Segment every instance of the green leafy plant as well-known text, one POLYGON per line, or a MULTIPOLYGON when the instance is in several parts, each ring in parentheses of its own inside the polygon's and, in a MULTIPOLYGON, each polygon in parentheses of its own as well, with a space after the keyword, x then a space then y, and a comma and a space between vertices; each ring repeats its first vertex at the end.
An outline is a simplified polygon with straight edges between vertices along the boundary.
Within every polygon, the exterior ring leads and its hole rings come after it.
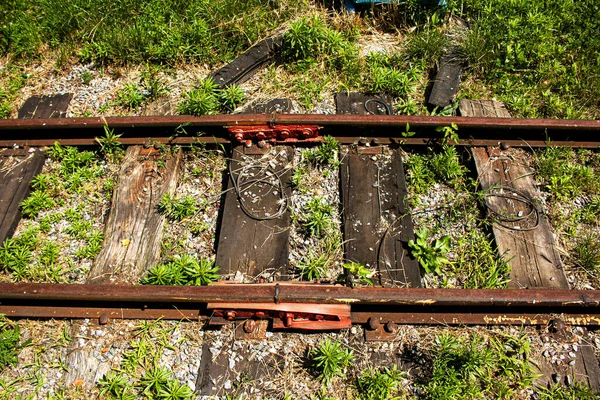
POLYGON ((596 273, 600 272, 600 243, 598 239, 598 236, 591 232, 586 232, 577 238, 576 244, 573 250, 576 265, 584 270, 592 273, 596 273))
POLYGON ((416 258, 427 273, 434 273, 438 275, 442 275, 441 267, 450 263, 450 261, 444 256, 450 250, 450 236, 446 235, 441 238, 437 239, 432 243, 430 243, 430 232, 427 228, 423 228, 415 232, 416 240, 409 240, 408 244, 411 250, 411 255, 416 258))
POLYGON ((0 314, 0 372, 4 370, 8 366, 16 366, 18 361, 18 354, 22 348, 26 347, 31 343, 31 339, 29 339, 24 342, 20 343, 20 329, 18 325, 10 322, 4 315, 0 314))
POLYGON ((319 197, 314 197, 302 208, 302 212, 294 216, 294 217, 304 229, 306 234, 310 236, 314 236, 321 238, 327 234, 333 225, 333 220, 332 218, 334 210, 332 205, 325 202, 325 200, 319 197))
POLYGON ((37 216, 42 210, 47 210, 52 208, 55 206, 55 202, 53 198, 45 191, 40 190, 36 190, 26 199, 21 202, 21 211, 23 215, 28 218, 33 218, 37 216))
POLYGON ((481 335, 473 334, 466 337, 450 333, 446 333, 436 336, 433 347, 430 351, 429 358, 431 373, 420 382, 423 392, 423 398, 430 399, 465 399, 484 398, 492 392, 496 398, 515 398, 519 391, 529 386, 539 375, 534 374, 534 368, 528 359, 531 351, 530 344, 526 334, 521 334, 517 337, 507 336, 485 340, 481 335))
POLYGON ((352 262, 342 264, 342 266, 346 272, 347 275, 358 278, 359 282, 365 284, 372 286, 373 285, 372 278, 373 272, 360 263, 352 262))
POLYGON ((395 365, 391 368, 385 368, 381 370, 377 370, 369 369, 358 377, 356 385, 360 398, 366 400, 386 400, 392 398, 392 395, 397 393, 400 383, 400 379, 402 375, 395 365))
POLYGON ((594 393, 594 390, 586 384, 581 382, 574 382, 572 385, 566 386, 560 383, 555 384, 548 388, 543 388, 540 390, 539 397, 540 400, 589 400, 598 399, 598 393, 594 393))
POLYGON ((310 251, 308 255, 300 260, 299 261, 297 266, 303 278, 310 281, 322 278, 325 274, 329 267, 331 262, 328 254, 324 253, 317 254, 310 251))
POLYGON ((218 95, 221 107, 223 109, 227 111, 232 111, 240 105, 244 100, 245 96, 244 92, 239 85, 232 84, 223 89, 219 91, 218 95))
POLYGON ((325 136, 322 143, 317 148, 305 150, 302 153, 303 158, 310 164, 324 166, 331 166, 336 169, 340 164, 339 160, 337 159, 337 155, 339 147, 339 142, 334 138, 329 136, 325 136))
POLYGON ((104 137, 97 137, 96 141, 100 144, 102 153, 106 155, 114 155, 122 152, 121 144, 119 140, 122 135, 120 134, 116 134, 114 130, 109 128, 106 124, 104 127, 104 137))
POLYGON ((325 384, 329 384, 334 377, 338 376, 342 376, 354 358, 353 351, 346 349, 344 349, 341 343, 337 341, 332 341, 329 337, 320 342, 318 346, 310 352, 311 365, 318 374, 320 380, 325 384))
POLYGON ((165 193, 162 198, 158 206, 159 211, 168 219, 174 221, 180 221, 186 218, 189 218, 198 212, 198 206, 196 200, 191 196, 180 197, 174 196, 168 193, 165 193))
POLYGON ((147 97, 143 90, 143 88, 139 85, 135 83, 126 83, 123 87, 118 93, 115 103, 120 106, 125 107, 130 109, 134 109, 138 107, 145 101, 147 97))
POLYGON ((179 256, 172 257, 168 263, 154 265, 148 272, 147 276, 142 280, 142 284, 159 285, 207 285, 219 279, 218 272, 219 268, 215 266, 213 262, 207 259, 197 259, 192 256, 184 254, 179 256))

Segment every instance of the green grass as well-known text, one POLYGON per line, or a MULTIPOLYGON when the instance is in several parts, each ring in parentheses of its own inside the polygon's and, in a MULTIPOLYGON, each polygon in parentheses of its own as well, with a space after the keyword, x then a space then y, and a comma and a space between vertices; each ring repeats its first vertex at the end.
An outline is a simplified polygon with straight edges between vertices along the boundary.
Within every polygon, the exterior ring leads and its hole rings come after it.
POLYGON ((520 391, 530 386, 536 378, 533 365, 529 359, 530 351, 530 344, 525 333, 518 337, 504 336, 486 338, 474 333, 466 337, 449 334, 444 334, 436 336, 433 347, 429 351, 429 360, 430 372, 422 377, 420 385, 423 392, 423 398, 432 400, 453 399, 473 399, 486 398, 511 399, 517 397, 520 391))
POLYGON ((146 62, 159 63, 198 62, 213 65, 219 62, 231 59, 258 39, 265 36, 296 12, 306 7, 303 3, 283 3, 260 0, 241 1, 229 0, 214 2, 199 0, 180 2, 175 0, 161 1, 124 0, 110 3, 94 0, 48 0, 31 3, 9 0, 0 4, 0 55, 10 54, 17 57, 36 57, 48 50, 72 49, 82 60, 91 60, 109 63, 146 62))
POLYGON ((180 221, 184 219, 193 217, 198 212, 199 208, 198 203, 193 196, 178 197, 167 193, 163 195, 158 206, 159 211, 168 219, 171 221, 180 221))
POLYGON ((561 247, 568 251, 568 255, 563 259, 574 267, 576 272, 581 272, 587 276, 591 284, 595 286, 600 285, 600 250, 598 246, 598 230, 600 214, 600 184, 597 177, 600 172, 600 156, 597 152, 584 149, 575 149, 563 147, 553 147, 549 141, 548 147, 534 152, 534 165, 536 172, 536 177, 548 195, 546 204, 548 209, 549 219, 557 234, 561 247))
POLYGON ((232 111, 243 102, 245 95, 242 89, 236 85, 231 85, 221 90, 212 78, 206 78, 201 80, 197 83, 195 88, 183 94, 183 100, 178 104, 177 108, 178 114, 193 115, 198 116, 216 114, 222 111, 232 111))
POLYGON ((21 343, 20 333, 20 329, 18 325, 9 321, 4 315, 0 314, 0 373, 6 368, 12 366, 16 366, 18 361, 18 354, 22 348, 30 344, 31 342, 31 338, 21 343))
POLYGON ((135 328, 136 338, 130 341, 129 346, 125 351, 121 363, 102 377, 97 384, 101 397, 111 399, 136 399, 140 398, 182 400, 194 398, 194 393, 187 385, 178 381, 169 367, 159 365, 165 349, 174 350, 175 348, 171 343, 171 335, 177 325, 169 325, 160 320, 148 322, 144 321, 135 328))
POLYGON ((395 365, 391 368, 384 368, 380 370, 369 369, 359 376, 358 375, 356 385, 359 396, 360 399, 369 400, 385 400, 393 398, 392 394, 397 394, 400 386, 400 379, 402 375, 395 365))
POLYGON ((327 386, 336 376, 343 376, 346 370, 350 365, 354 357, 353 352, 348 349, 344 349, 342 344, 337 341, 333 341, 329 338, 326 338, 320 342, 318 346, 311 350, 309 355, 312 367, 316 372, 319 379, 327 386))
POLYGON ((209 284, 219 279, 218 271, 218 267, 214 266, 214 262, 207 259, 199 259, 186 254, 173 256, 168 262, 156 265, 151 268, 141 282, 142 284, 153 285, 195 285, 197 286, 209 284))
POLYGON ((515 116, 526 117, 548 117, 573 118, 597 116, 600 96, 600 81, 596 78, 600 72, 600 38, 597 34, 600 24, 596 17, 600 11, 600 4, 591 0, 574 2, 569 0, 535 1, 467 0, 450 2, 452 8, 458 12, 461 7, 465 15, 472 18, 473 26, 465 41, 463 49, 470 63, 469 75, 480 81, 480 85, 489 87, 497 98, 507 104, 515 116))

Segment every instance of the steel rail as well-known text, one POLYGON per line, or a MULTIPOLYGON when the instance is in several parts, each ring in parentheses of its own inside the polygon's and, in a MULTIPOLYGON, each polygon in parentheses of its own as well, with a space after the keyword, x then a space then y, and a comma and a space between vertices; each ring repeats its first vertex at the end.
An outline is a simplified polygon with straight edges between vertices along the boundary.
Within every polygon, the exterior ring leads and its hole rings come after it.
POLYGON ((182 286, 101 285, 2 283, 0 287, 0 313, 13 317, 56 318, 96 318, 105 313, 109 318, 180 319, 200 320, 211 316, 206 310, 206 302, 262 303, 351 304, 353 323, 364 323, 371 317, 398 323, 423 324, 531 324, 536 325, 545 324, 557 316, 574 325, 600 325, 600 291, 563 290, 551 289, 434 289, 412 288, 350 288, 342 286, 295 283, 265 284, 218 284, 198 287, 182 286))
POLYGON ((600 121, 586 120, 525 119, 505 118, 441 117, 406 116, 284 114, 233 114, 195 117, 191 116, 119 117, 45 119, 16 119, 0 120, 0 146, 43 146, 52 144, 57 141, 65 145, 96 145, 95 137, 102 136, 105 126, 124 134, 120 140, 124 145, 143 144, 149 137, 161 143, 186 144, 198 142, 208 142, 227 143, 230 138, 224 127, 228 126, 312 124, 322 126, 322 133, 339 138, 343 144, 352 143, 362 136, 381 139, 382 143, 400 142, 410 145, 424 145, 441 136, 434 128, 454 124, 458 125, 460 137, 459 145, 496 145, 501 141, 513 146, 546 146, 548 136, 560 145, 594 148, 600 144, 600 134, 597 140, 592 134, 600 131, 600 121), (405 139, 402 135, 408 122, 412 130, 420 131, 415 137, 405 139), (181 129, 189 131, 190 135, 181 135, 181 129), (200 131, 206 135, 197 136, 200 131), (54 132, 51 138, 48 131, 54 132))

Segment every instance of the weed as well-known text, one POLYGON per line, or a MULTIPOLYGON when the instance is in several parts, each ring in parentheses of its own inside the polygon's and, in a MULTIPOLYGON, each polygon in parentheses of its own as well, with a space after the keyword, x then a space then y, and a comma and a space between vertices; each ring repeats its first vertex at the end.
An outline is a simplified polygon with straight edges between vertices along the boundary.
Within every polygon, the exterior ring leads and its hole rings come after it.
POLYGON ((368 400, 386 400, 392 398, 393 394, 397 393, 400 383, 400 379, 402 375, 395 365, 391 368, 385 368, 379 371, 371 369, 360 375, 357 379, 357 383, 356 385, 361 399, 368 400))
POLYGON ((575 382, 567 387, 559 383, 555 384, 548 388, 542 388, 539 394, 539 400, 583 400, 590 399, 588 400, 598 399, 598 393, 594 393, 593 389, 584 383, 580 382, 575 382))
POLYGON ((325 136, 322 143, 317 148, 304 150, 302 153, 303 160, 314 166, 330 166, 334 168, 339 167, 340 163, 337 157, 339 146, 339 142, 332 137, 325 136))
POLYGON ((159 285, 207 285, 219 279, 218 271, 219 269, 213 262, 207 259, 197 259, 189 255, 184 255, 178 256, 174 256, 169 262, 153 266, 148 272, 147 276, 142 280, 142 284, 159 285))
POLYGON ((88 71, 84 71, 81 76, 81 80, 84 85, 89 85, 94 78, 94 75, 88 71))
POLYGON ((106 124, 103 129, 105 133, 103 137, 96 138, 95 140, 100 144, 101 148, 101 152, 106 156, 117 156, 122 154, 123 150, 121 144, 119 140, 122 135, 120 134, 115 134, 114 129, 110 129, 106 124))
POLYGON ((149 397, 153 397, 157 395, 162 388, 169 380, 171 373, 167 368, 154 366, 152 368, 148 369, 144 375, 140 379, 139 383, 139 387, 143 394, 149 397))
POLYGON ((492 394, 498 398, 515 398, 518 390, 529 386, 537 377, 533 372, 533 367, 528 360, 530 349, 527 335, 522 334, 518 337, 509 336, 498 338, 490 338, 487 343, 483 337, 473 333, 468 337, 455 336, 451 334, 444 334, 436 336, 431 353, 431 374, 421 381, 425 399, 462 399, 485 398, 492 394))
POLYGON ((588 272, 596 275, 600 273, 600 242, 598 236, 590 232, 585 232, 578 237, 576 244, 573 250, 576 265, 588 272))
POLYGON ((18 325, 12 323, 6 319, 4 315, 0 314, 0 372, 4 370, 5 367, 10 366, 16 366, 18 361, 18 354, 22 348, 26 347, 31 343, 31 339, 29 339, 24 342, 20 343, 20 329, 18 325))
POLYGON ((218 99, 213 91, 207 91, 204 89, 193 89, 188 92, 184 93, 184 100, 178 104, 177 109, 179 114, 200 116, 198 115, 208 115, 217 113, 219 106, 218 99))
POLYGON ((189 218, 198 212, 198 206, 196 201, 192 196, 178 197, 172 195, 168 193, 165 193, 162 198, 158 206, 159 211, 168 219, 172 221, 180 221, 186 218, 189 218))
POLYGON ((113 371, 109 371, 106 375, 99 380, 100 392, 100 396, 112 396, 113 398, 122 399, 129 395, 133 395, 132 390, 132 386, 128 382, 127 377, 121 373, 117 373, 113 371))
POLYGON ((441 267, 443 267, 451 262, 445 257, 450 248, 450 236, 446 235, 441 238, 437 239, 430 245, 430 233, 427 228, 423 228, 415 232, 416 240, 409 240, 408 244, 411 250, 411 255, 416 258, 427 273, 434 273, 438 275, 442 275, 441 267))
POLYGON ((118 93, 115 101, 116 105, 130 109, 134 109, 140 106, 146 99, 146 95, 140 85, 133 83, 126 83, 123 87, 118 93))
POLYGON ((319 197, 313 197, 302 209, 301 213, 293 216, 294 220, 301 225, 308 236, 315 236, 322 239, 331 229, 333 225, 333 221, 332 217, 334 210, 332 205, 325 202, 325 200, 319 197))
POLYGON ((333 341, 329 338, 325 338, 318 346, 310 352, 311 364, 312 366, 318 374, 320 380, 326 385, 330 383, 335 376, 343 376, 346 369, 354 358, 353 351, 346 349, 344 349, 341 343, 337 341, 333 341))
POLYGON ((456 252, 457 256, 453 265, 454 273, 463 280, 463 287, 466 289, 485 289, 504 288, 510 280, 510 265, 503 255, 499 255, 494 245, 494 240, 488 237, 483 233, 476 230, 470 230, 465 235, 458 239, 456 246, 456 252))
POLYGON ((427 23, 424 28, 418 30, 411 36, 407 46, 407 53, 408 57, 415 60, 421 59, 428 60, 430 64, 440 59, 448 43, 448 39, 442 31, 435 26, 435 23, 427 23))
POLYGON ((371 277, 373 276, 373 272, 360 263, 352 262, 342 264, 347 276, 351 279, 357 278, 360 283, 365 284, 372 286, 373 284, 371 277))
POLYGON ((232 111, 238 107, 244 101, 245 95, 244 91, 237 85, 232 84, 223 89, 219 93, 219 98, 221 107, 227 111, 232 111))
POLYGON ((330 260, 328 254, 316 254, 310 251, 309 250, 309 254, 298 262, 298 268, 303 278, 309 281, 311 281, 322 278, 325 274, 330 264, 330 260))
POLYGON ((39 258, 40 264, 47 267, 52 265, 58 260, 60 253, 60 245, 54 242, 48 241, 42 246, 40 250, 40 254, 39 258))
POLYGON ((52 208, 55 206, 55 202, 49 194, 45 191, 40 190, 36 190, 26 199, 20 203, 22 215, 28 218, 33 218, 37 216, 42 210, 47 210, 52 208))

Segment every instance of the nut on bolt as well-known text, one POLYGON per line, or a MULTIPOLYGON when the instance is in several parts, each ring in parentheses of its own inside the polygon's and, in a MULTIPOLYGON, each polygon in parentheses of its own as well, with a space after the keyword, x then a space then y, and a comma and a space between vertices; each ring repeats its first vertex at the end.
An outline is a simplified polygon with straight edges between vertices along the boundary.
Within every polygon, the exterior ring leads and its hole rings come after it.
POLYGON ((234 311, 226 311, 225 314, 225 319, 229 320, 233 320, 236 316, 236 312, 234 311))
POLYGON ((253 319, 250 319, 246 320, 243 326, 243 329, 245 333, 251 333, 255 330, 256 324, 256 323, 253 319))
POLYGON ((281 139, 285 139, 284 140, 290 137, 290 133, 289 130, 285 129, 281 131, 280 131, 279 135, 281 139))
POLYGON ((391 321, 390 321, 386 323, 384 328, 386 332, 395 334, 398 330, 398 326, 395 322, 391 321))
POLYGON ((367 328, 370 330, 376 330, 379 328, 380 324, 380 318, 370 317, 367 322, 367 328))

